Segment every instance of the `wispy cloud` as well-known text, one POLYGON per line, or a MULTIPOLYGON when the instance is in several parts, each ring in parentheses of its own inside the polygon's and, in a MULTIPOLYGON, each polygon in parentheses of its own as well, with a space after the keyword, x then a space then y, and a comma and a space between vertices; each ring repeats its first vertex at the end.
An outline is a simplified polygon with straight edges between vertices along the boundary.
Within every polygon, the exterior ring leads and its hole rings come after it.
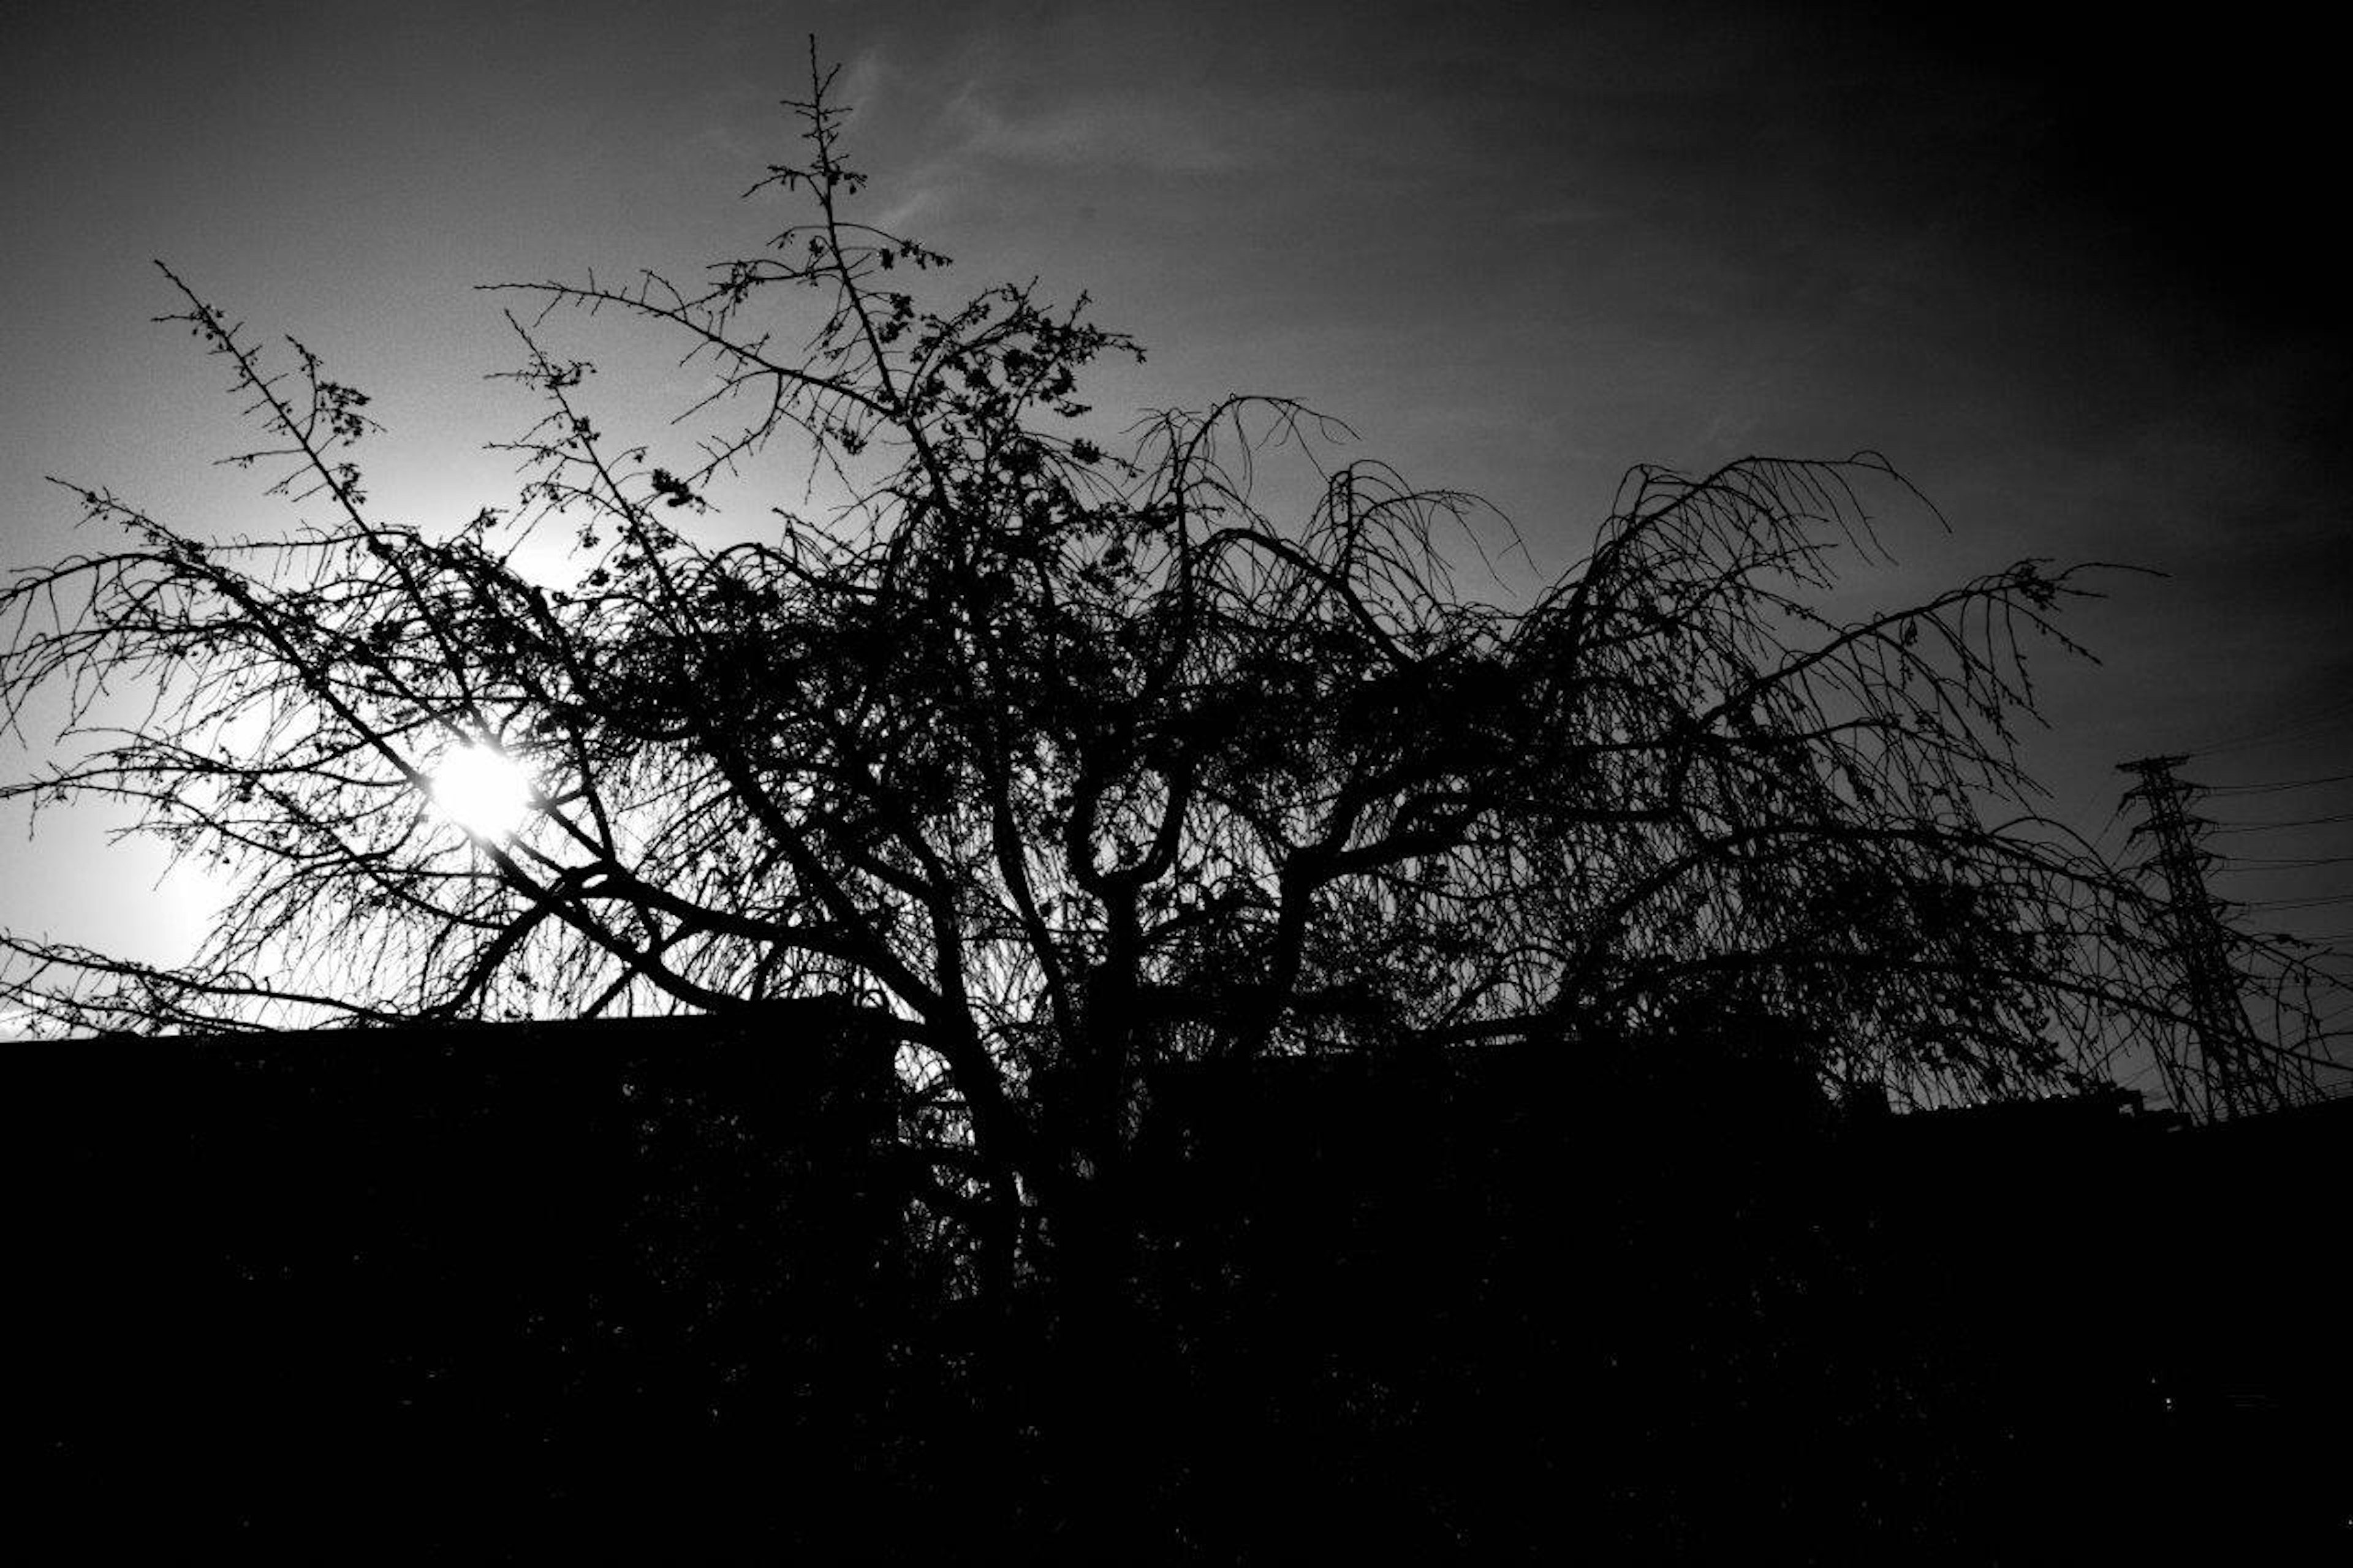
POLYGON ((975 84, 968 85, 949 105, 949 121, 960 133, 961 150, 973 155, 1064 168, 1131 169, 1181 173, 1223 172, 1266 163, 1271 129, 1257 114, 1206 116, 1168 104, 1094 99, 1044 105, 1007 104, 975 84))

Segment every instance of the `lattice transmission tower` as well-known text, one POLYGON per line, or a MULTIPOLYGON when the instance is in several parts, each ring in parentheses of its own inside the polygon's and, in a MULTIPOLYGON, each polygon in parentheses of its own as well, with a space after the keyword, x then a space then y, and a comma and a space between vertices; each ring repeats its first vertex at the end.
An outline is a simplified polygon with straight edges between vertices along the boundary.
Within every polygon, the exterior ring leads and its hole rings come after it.
POLYGON ((2118 771, 2139 775, 2124 800, 2141 802, 2146 816, 2131 834, 2154 839, 2154 866, 2162 877, 2167 899, 2157 921, 2196 1046, 2194 1062, 2161 1050, 2159 1063, 2176 1107, 2208 1121, 2226 1120, 2283 1108, 2298 1099, 2280 1055, 2266 1048, 2248 1022, 2242 997, 2242 977, 2232 957, 2236 940, 2207 887, 2206 870, 2212 858, 2197 841, 2207 824, 2189 808, 2194 786, 2174 775, 2183 756, 2153 756, 2118 764, 2118 771))

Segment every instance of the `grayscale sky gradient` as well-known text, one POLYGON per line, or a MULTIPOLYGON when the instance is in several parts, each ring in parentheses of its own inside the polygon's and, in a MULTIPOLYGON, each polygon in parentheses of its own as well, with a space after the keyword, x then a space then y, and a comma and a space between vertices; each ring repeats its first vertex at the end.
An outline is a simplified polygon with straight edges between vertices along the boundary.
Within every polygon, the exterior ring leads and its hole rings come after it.
MULTIPOLYGON (((1889 604, 2025 555, 2136 562, 2168 577, 2120 576, 2073 627, 2105 662, 2046 661, 2049 729, 2026 742, 2054 815, 2100 832, 2125 783, 2112 764, 2155 751, 2207 751, 2184 773, 2217 784, 2353 773, 2348 342, 2341 262, 2324 236, 2345 159, 2326 46, 2279 8, 2096 33, 2047 5, 1894 22, 1882 7, 1773 5, 918 4, 49 4, 11 18, 0 245, 0 567, 90 547, 45 473, 106 486, 185 525, 269 533, 295 521, 248 477, 205 467, 243 435, 216 371, 151 317, 172 307, 153 257, 259 330, 297 333, 376 398, 372 490, 385 517, 450 523, 512 497, 512 465, 480 449, 534 416, 514 389, 481 379, 512 353, 487 281, 692 267, 751 249, 789 215, 734 198, 790 146, 779 100, 804 87, 808 33, 838 61, 871 216, 956 257, 952 289, 1030 277, 1144 342, 1152 358, 1095 388, 1105 409, 1201 403, 1230 389, 1289 394, 1340 416, 1415 482, 1479 490, 1508 515, 1547 574, 1575 563, 1630 463, 1703 469, 1744 454, 1884 453, 1945 511, 1953 532, 1894 520, 1898 569, 1856 579, 1859 605, 1889 604)), ((202 897, 154 886, 160 862, 83 818, 0 824, 0 918, 15 927, 169 955, 202 918, 202 897)), ((2353 784, 2218 801, 2213 815, 2247 823, 2353 814, 2353 784)), ((2333 899, 2353 888, 2342 865, 2231 874, 2222 890, 2248 900, 2333 899)), ((2353 856, 2349 822, 2216 840, 2271 858, 2353 856)), ((2310 935, 2353 931, 2353 903, 2261 913, 2310 935)))

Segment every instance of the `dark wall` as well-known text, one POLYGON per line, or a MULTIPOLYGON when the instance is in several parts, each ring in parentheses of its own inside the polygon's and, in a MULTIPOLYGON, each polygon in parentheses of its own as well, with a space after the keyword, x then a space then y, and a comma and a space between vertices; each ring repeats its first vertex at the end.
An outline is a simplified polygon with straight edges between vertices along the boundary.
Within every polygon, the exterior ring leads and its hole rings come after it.
POLYGON ((1610 1059, 1531 1046, 1368 1073, 1310 1063, 1172 1086, 1160 1279, 1184 1337, 1195 1426, 1218 1434, 1174 1463, 1192 1485, 1191 1522, 1237 1557, 1274 1540, 1271 1561, 1345 1536, 1361 1551, 1469 1559, 2059 1562, 2136 1560, 2335 1561, 2353 1547, 2353 1362, 2339 1354, 2342 1171, 2353 1141, 2353 1100, 2257 1125, 2192 1131, 2116 1096, 1907 1117, 1843 1114, 1765 1058, 1706 1050, 1610 1059))
POLYGON ((822 1012, 759 1023, 570 1025, 14 1047, 19 1479, 45 1519, 90 1545, 220 1542, 258 1553, 710 1554, 736 1547, 817 1560, 1038 1557, 1282 1561, 1356 1551, 1418 1558, 2060 1562, 2192 1547, 2270 1561, 2336 1549, 2351 1515, 2337 1218, 2350 1102, 2264 1125, 2192 1132, 2094 1100, 1922 1118, 1847 1116, 1767 1060, 1712 1049, 1605 1060, 1526 1047, 1387 1066, 1293 1063, 1160 1079, 1130 1195, 1145 1223, 1118 1354, 1072 1399, 1052 1300, 1000 1323, 961 1321, 908 1231, 887 1049, 822 1012))
POLYGON ((736 1027, 654 1023, 330 1033, 197 1041, 115 1039, 13 1049, 19 1143, 19 1343, 32 1388, 14 1403, 33 1449, 29 1488, 94 1549, 113 1536, 338 1554, 352 1548, 528 1552, 562 1543, 794 1536, 796 1513, 834 1515, 874 1467, 837 1463, 844 1426, 891 1420, 889 1369, 913 1281, 912 1254, 893 1245, 902 1197, 890 1163, 889 1056, 819 1015, 736 1027))

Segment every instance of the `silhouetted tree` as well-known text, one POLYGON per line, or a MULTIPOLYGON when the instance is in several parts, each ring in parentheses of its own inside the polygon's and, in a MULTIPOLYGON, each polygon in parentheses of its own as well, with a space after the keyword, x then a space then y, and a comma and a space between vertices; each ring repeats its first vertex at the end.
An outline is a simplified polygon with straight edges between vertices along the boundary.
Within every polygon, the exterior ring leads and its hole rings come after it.
POLYGON ((1661 1043, 1694 1014, 1770 1019, 1819 1079, 1925 1101, 2047 1090, 2176 1029, 2138 890, 2078 839, 2033 814, 2011 727, 2033 709, 2021 644, 2047 637, 2079 574, 2027 560, 1905 607, 1854 616, 1824 607, 1842 562, 1878 556, 1865 489, 1916 502, 1884 461, 1745 459, 1701 477, 1635 468, 1585 560, 1512 608, 1462 593, 1453 575, 1509 538, 1464 494, 1415 489, 1379 463, 1326 460, 1344 428, 1279 397, 1151 416, 1121 457, 1084 436, 1082 376, 1133 343, 1015 285, 936 306, 923 290, 944 258, 851 216, 860 190, 821 77, 797 111, 807 152, 754 187, 800 200, 805 220, 700 279, 508 284, 524 384, 546 412, 512 447, 531 467, 520 510, 433 532, 376 518, 351 455, 371 430, 366 399, 301 347, 271 353, 167 268, 194 331, 267 432, 251 453, 305 520, 287 538, 201 538, 101 488, 67 487, 119 542, 16 579, 0 694, 12 723, 61 689, 75 725, 127 692, 136 711, 9 797, 129 803, 150 832, 234 888, 224 923, 185 966, 160 968, 13 934, 5 997, 57 1030, 240 1028, 300 1022, 744 1009, 844 997, 888 1023, 934 1173, 943 1226, 1000 1279, 1040 1244, 1092 1234, 1119 1183, 1154 1068, 1176 1061, 1405 1050, 1502 1038, 1661 1043), (709 380, 691 457, 607 437, 587 414, 589 366, 552 343, 565 312, 619 314, 670 334, 709 380), (703 542, 713 490, 786 454, 839 501, 748 542, 703 542), (432 801, 438 769, 470 748, 511 758, 530 783, 519 826, 467 827, 432 801), (579 576, 559 586, 516 552, 532 529, 568 531, 579 576), (1282 456, 1312 478, 1292 494, 1260 470, 1282 456))

